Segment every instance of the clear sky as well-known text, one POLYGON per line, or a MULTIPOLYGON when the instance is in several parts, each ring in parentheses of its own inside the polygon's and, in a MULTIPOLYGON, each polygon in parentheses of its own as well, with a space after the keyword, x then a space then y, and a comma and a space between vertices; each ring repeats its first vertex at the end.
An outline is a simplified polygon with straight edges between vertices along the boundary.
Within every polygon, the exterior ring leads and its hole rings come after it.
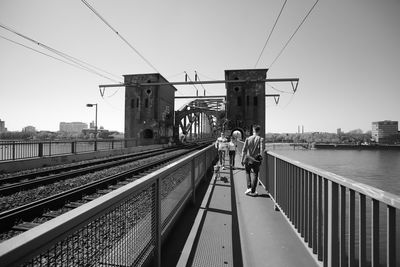
MULTIPOLYGON (((280 103, 276 106, 272 98, 267 100, 267 132, 296 132, 299 125, 304 125, 304 131, 321 131, 336 132, 337 127, 346 132, 354 129, 371 130, 371 122, 381 120, 400 120, 400 64, 400 0, 320 0, 317 5, 278 59, 268 71, 268 78, 300 78, 298 90, 293 96, 291 86, 287 83, 275 83, 267 87, 267 94, 281 93, 280 103)), ((90 4, 169 81, 184 81, 184 70, 194 79, 194 70, 198 72, 201 80, 224 79, 224 69, 269 68, 274 59, 313 5, 316 0, 288 1, 257 67, 255 64, 284 1, 280 0, 201 0, 171 0, 123 1, 87 0, 90 4)), ((4 121, 8 130, 15 131, 31 124, 39 130, 58 131, 60 121, 68 122, 79 121, 88 123, 94 119, 94 108, 85 107, 87 103, 98 103, 98 125, 111 130, 124 131, 124 88, 109 88, 102 99, 97 85, 115 83, 98 75, 82 70, 0 38, 0 119, 4 121)), ((156 72, 144 61, 79 0, 0 0, 0 23, 48 46, 116 75, 115 80, 125 74, 149 73, 156 72)), ((7 38, 51 55, 56 55, 0 27, 0 36, 7 38)), ((224 84, 204 86, 208 95, 225 94, 224 84)), ((196 92, 192 86, 179 87, 176 95, 191 95, 196 92)), ((177 108, 183 104, 178 101, 177 108)))

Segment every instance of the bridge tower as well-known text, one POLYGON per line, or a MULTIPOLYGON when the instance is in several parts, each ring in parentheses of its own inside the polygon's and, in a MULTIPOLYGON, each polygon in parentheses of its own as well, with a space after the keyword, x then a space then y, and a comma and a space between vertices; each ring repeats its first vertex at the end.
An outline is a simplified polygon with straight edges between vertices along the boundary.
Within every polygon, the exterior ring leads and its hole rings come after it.
POLYGON ((174 100, 176 88, 168 83, 168 81, 161 75, 157 73, 151 74, 140 74, 124 75, 125 91, 125 138, 130 139, 136 139, 136 141, 128 146, 157 144, 160 143, 168 143, 169 139, 173 137, 174 109, 174 100), (164 83, 156 85, 144 85, 147 83, 164 83))
POLYGON ((261 126, 261 136, 265 136, 265 81, 268 69, 241 69, 237 70, 225 70, 225 80, 229 81, 236 80, 249 80, 249 82, 244 82, 238 83, 232 82, 226 83, 226 104, 227 120, 225 124, 225 131, 229 130, 231 134, 236 130, 240 131, 243 138, 252 134, 252 127, 255 123, 261 126), (252 82, 255 80, 260 80, 260 82, 252 82))

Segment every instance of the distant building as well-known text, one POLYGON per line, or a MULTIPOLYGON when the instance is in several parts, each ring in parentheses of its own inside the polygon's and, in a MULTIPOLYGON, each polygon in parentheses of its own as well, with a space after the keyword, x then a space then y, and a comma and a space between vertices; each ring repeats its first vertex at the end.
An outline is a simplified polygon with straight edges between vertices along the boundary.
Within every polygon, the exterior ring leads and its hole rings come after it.
POLYGON ((61 132, 74 133, 78 133, 82 132, 83 129, 87 129, 88 127, 89 126, 85 123, 81 122, 60 122, 60 126, 59 131, 61 132))
POLYGON ((0 133, 2 133, 7 132, 7 128, 5 128, 5 121, 2 121, 0 118, 0 133))
POLYGON ((383 121, 372 122, 372 129, 371 134, 373 139, 378 143, 388 143, 392 142, 393 138, 393 137, 397 136, 398 132, 398 121, 394 121, 387 120, 383 121))
POLYGON ((341 128, 337 128, 337 135, 341 135, 342 133, 341 128))
POLYGON ((27 126, 23 128, 22 131, 23 132, 31 133, 35 133, 36 132, 36 128, 33 126, 27 126))
POLYGON ((94 121, 90 122, 90 124, 89 128, 91 129, 95 129, 95 125, 96 126, 94 122, 92 122, 94 121))

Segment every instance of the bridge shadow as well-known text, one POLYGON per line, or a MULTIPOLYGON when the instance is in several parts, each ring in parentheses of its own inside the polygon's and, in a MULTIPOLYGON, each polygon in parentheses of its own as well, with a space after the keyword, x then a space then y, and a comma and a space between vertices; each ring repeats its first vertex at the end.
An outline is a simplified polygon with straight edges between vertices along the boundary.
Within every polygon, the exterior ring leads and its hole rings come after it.
MULTIPOLYGON (((217 174, 207 183, 208 187, 201 204, 196 203, 194 207, 190 207, 179 221, 178 225, 174 228, 169 238, 172 242, 166 242, 163 249, 162 264, 164 266, 199 266, 243 266, 243 262, 240 237, 238 216, 237 212, 235 191, 232 170, 222 170, 217 174), (177 242, 176 237, 181 235, 179 245, 175 244, 176 252, 170 245, 170 243, 177 242), (184 236, 188 238, 186 246, 182 247, 181 240, 184 236), (197 218, 193 220, 193 214, 195 208, 197 211, 197 218), (178 254, 182 251, 180 262, 176 262, 178 254), (187 232, 189 223, 192 228, 191 233, 187 232)), ((197 195, 197 199, 202 198, 197 195)))
POLYGON ((186 241, 188 237, 195 220, 203 199, 207 191, 210 182, 212 177, 212 171, 208 171, 206 176, 202 182, 201 181, 196 190, 196 199, 195 203, 191 202, 184 210, 172 229, 162 246, 161 253, 161 260, 162 266, 171 267, 177 265, 186 241))

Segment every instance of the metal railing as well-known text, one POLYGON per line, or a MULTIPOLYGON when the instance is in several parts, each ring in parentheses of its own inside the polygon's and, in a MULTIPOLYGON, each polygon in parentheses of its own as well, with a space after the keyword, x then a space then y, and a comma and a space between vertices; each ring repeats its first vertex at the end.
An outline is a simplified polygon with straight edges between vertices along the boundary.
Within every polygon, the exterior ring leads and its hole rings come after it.
POLYGON ((91 140, 79 140, 57 141, 0 141, 0 162, 5 161, 22 159, 37 158, 60 155, 74 154, 88 152, 113 150, 137 145, 137 140, 133 139, 111 139, 107 140, 97 139, 91 140))
POLYGON ((260 179, 273 199, 277 208, 283 212, 312 251, 325 266, 400 266, 399 255, 396 260, 396 249, 399 245, 399 232, 400 224, 396 216, 400 209, 400 197, 375 188, 298 162, 268 151, 262 168, 265 173, 260 179))
POLYGON ((32 266, 140 266, 152 260, 156 266, 161 266, 160 258, 161 244, 187 202, 195 199, 195 189, 215 159, 216 155, 215 147, 212 145, 205 148, 122 187, 77 208, 0 244, 0 261, 2 266, 14 266, 19 265, 32 266))

